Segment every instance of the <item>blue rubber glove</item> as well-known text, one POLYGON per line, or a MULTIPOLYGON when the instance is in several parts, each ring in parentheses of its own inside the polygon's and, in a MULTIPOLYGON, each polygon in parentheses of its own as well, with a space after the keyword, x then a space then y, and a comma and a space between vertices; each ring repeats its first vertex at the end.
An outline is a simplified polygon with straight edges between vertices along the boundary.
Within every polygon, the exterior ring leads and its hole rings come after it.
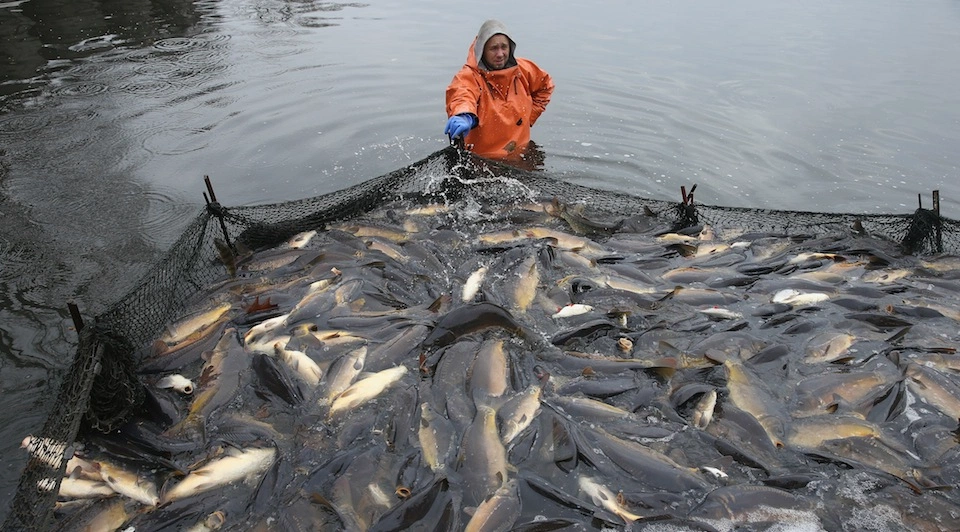
POLYGON ((462 113, 462 114, 451 116, 448 121, 444 132, 452 139, 464 136, 471 129, 476 126, 476 121, 472 114, 466 113, 462 113))

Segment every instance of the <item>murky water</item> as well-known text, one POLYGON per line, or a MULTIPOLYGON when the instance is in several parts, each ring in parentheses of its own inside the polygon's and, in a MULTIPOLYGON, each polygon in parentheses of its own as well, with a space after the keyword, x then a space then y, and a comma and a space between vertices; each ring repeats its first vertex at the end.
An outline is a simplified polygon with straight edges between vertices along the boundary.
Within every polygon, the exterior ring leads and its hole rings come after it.
POLYGON ((698 184, 698 200, 710 204, 842 212, 910 212, 918 194, 941 189, 946 216, 959 217, 960 141, 960 7, 954 2, 768 2, 741 0, 719 4, 606 2, 598 6, 563 1, 547 7, 495 1, 466 6, 439 1, 346 3, 265 0, 183 1, 87 1, 29 0, 0 2, 0 358, 0 456, 0 496, 9 501, 25 457, 17 448, 24 434, 40 428, 75 346, 65 302, 74 298, 89 317, 96 314, 132 284, 202 204, 203 175, 211 176, 220 200, 227 205, 275 202, 333 191, 398 168, 443 147, 443 92, 482 19, 496 15, 512 27, 520 55, 534 59, 554 76, 558 91, 533 134, 546 153, 546 169, 578 183, 663 199, 675 198, 680 185, 698 184))

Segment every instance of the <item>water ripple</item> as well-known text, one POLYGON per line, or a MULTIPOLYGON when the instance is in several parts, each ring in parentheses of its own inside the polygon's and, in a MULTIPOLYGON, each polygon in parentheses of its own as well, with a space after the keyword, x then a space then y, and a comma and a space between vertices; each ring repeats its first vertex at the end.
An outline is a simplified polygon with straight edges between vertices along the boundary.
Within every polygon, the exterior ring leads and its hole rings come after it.
POLYGON ((171 60, 160 59, 137 65, 133 70, 137 74, 147 76, 170 77, 179 75, 183 68, 177 61, 171 60))
POLYGON ((137 95, 148 96, 161 97, 171 92, 176 90, 176 85, 167 80, 159 79, 153 79, 151 80, 136 80, 120 85, 119 90, 137 95))
POLYGON ((109 87, 101 83, 90 81, 78 81, 76 82, 65 82, 59 83, 51 89, 52 93, 59 96, 76 97, 85 97, 103 93, 108 91, 109 87))
POLYGON ((37 262, 38 257, 30 247, 2 240, 0 240, 0 282, 11 281, 15 280, 32 270, 37 262))
POLYGON ((4 117, 0 117, 0 137, 8 136, 12 137, 35 132, 55 125, 56 121, 52 113, 31 113, 27 114, 21 113, 20 114, 10 115, 4 117))
POLYGON ((141 146, 148 152, 155 155, 180 155, 200 150, 206 147, 209 141, 201 136, 209 132, 204 128, 178 127, 165 127, 154 130, 141 139, 141 146))
POLYGON ((185 52, 206 46, 207 40, 188 37, 173 37, 156 41, 153 46, 156 50, 169 53, 180 52, 185 52))
POLYGON ((144 237, 150 243, 161 249, 166 248, 176 240, 179 236, 185 221, 193 219, 198 213, 200 209, 199 204, 187 202, 182 191, 171 189, 149 189, 140 194, 140 200, 146 202, 138 233, 144 237))

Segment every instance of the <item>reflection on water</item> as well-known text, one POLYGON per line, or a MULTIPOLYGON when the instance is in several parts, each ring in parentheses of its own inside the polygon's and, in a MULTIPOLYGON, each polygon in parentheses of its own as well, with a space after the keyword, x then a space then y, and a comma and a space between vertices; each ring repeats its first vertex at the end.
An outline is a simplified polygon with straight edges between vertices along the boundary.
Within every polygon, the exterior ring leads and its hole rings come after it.
POLYGON ((201 14, 192 0, 144 1, 128 0, 101 2, 78 0, 32 0, 0 10, 0 56, 5 66, 0 76, 0 96, 15 94, 27 88, 38 89, 42 80, 37 78, 38 72, 47 69, 54 71, 69 65, 65 60, 76 60, 119 47, 140 46, 167 35, 181 33, 199 22, 201 14))

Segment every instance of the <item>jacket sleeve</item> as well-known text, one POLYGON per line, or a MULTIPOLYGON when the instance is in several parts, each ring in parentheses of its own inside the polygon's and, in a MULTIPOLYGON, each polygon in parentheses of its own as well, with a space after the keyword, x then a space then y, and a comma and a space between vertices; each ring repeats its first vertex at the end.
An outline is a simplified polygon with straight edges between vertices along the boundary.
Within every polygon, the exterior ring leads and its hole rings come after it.
POLYGON ((468 67, 464 66, 454 77, 446 90, 446 111, 448 117, 463 113, 470 113, 478 117, 478 105, 480 97, 481 86, 476 78, 476 74, 468 67))
POLYGON ((533 62, 527 60, 527 69, 525 69, 532 99, 531 126, 533 126, 544 111, 549 103, 554 89, 554 85, 552 79, 548 73, 540 68, 533 62))

